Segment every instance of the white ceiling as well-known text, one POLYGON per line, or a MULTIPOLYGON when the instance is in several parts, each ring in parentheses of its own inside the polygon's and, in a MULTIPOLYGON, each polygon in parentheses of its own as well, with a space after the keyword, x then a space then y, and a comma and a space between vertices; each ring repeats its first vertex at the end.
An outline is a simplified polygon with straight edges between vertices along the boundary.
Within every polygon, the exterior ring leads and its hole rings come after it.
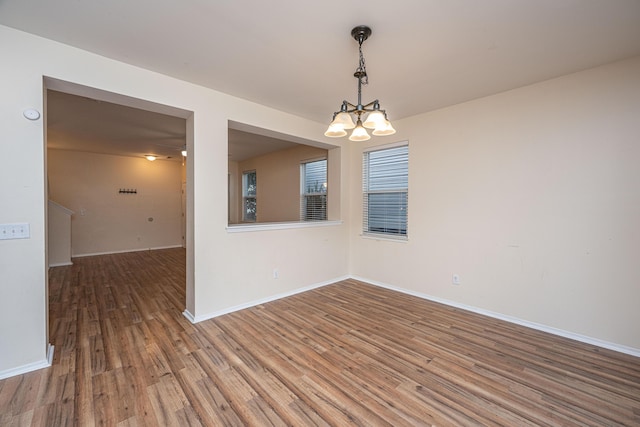
MULTIPOLYGON (((161 160, 182 161, 181 151, 186 148, 186 120, 182 118, 75 95, 54 90, 47 90, 47 142, 49 148, 67 150, 126 156, 142 157, 149 154, 157 156, 161 160)), ((231 123, 228 135, 229 143, 229 160, 241 161, 246 159, 295 146, 299 141, 280 135, 269 136, 256 129, 231 123)))
POLYGON ((357 64, 357 44, 350 36, 350 29, 359 24, 369 25, 374 33, 363 45, 370 85, 363 88, 363 102, 378 98, 392 121, 640 54, 640 0, 373 0, 363 1, 327 0, 311 2, 296 0, 175 0, 97 1, 58 0, 1 0, 0 5, 0 23, 108 57, 189 81, 322 123, 328 123, 343 100, 356 101, 356 79, 352 76, 357 64))
POLYGON ((47 94, 47 143, 49 148, 141 157, 150 154, 163 159, 182 160, 181 153, 186 143, 186 120, 181 118, 69 94, 57 91, 49 90, 47 94))

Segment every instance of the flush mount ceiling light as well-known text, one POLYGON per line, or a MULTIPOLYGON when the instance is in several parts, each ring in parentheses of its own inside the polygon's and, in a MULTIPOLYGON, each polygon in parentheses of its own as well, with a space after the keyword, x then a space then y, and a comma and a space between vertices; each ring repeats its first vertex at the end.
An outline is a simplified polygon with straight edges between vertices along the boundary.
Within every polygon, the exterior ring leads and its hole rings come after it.
POLYGON ((347 135, 346 130, 354 129, 348 139, 354 141, 365 141, 371 138, 366 129, 373 129, 372 134, 376 136, 382 136, 394 134, 396 132, 387 118, 386 111, 380 109, 379 101, 375 100, 367 104, 363 105, 361 99, 361 95, 362 85, 368 84, 368 80, 364 57, 362 51, 362 45, 364 41, 368 39, 372 32, 370 28, 366 26, 357 26, 351 30, 351 36, 358 42, 359 48, 359 64, 354 74, 358 81, 358 99, 356 105, 344 100, 339 111, 334 112, 332 121, 324 135, 330 137, 342 137, 347 135), (368 113, 364 118, 364 122, 362 121, 364 113, 368 113), (357 119, 355 124, 353 118, 357 119))
POLYGON ((157 156, 153 155, 145 155, 145 158, 149 161, 155 161, 157 158, 157 156))

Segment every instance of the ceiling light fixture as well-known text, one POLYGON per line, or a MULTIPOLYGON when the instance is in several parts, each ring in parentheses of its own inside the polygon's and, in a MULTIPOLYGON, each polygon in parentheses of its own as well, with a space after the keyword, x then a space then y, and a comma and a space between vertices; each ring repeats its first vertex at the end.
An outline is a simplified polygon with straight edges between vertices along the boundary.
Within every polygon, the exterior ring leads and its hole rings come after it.
POLYGON ((183 157, 187 157, 187 150, 186 145, 182 147, 181 153, 183 157))
POLYGON ((380 109, 379 101, 375 100, 367 104, 363 105, 361 101, 361 95, 362 85, 368 85, 368 80, 364 57, 362 51, 362 45, 364 41, 368 39, 372 32, 368 26, 357 26, 351 30, 351 36, 359 43, 359 64, 354 74, 358 81, 358 99, 356 105, 344 100, 339 111, 334 112, 332 121, 324 135, 328 137, 342 137, 347 135, 346 130, 354 129, 348 139, 354 141, 365 141, 371 138, 366 129, 373 129, 372 134, 376 136, 382 136, 394 134, 396 132, 387 118, 386 111, 380 109), (361 120, 364 113, 368 113, 364 121, 361 120), (353 121, 352 115, 356 118, 356 122, 353 121))
POLYGON ((155 161, 157 158, 157 156, 153 155, 146 155, 145 158, 149 161, 155 161))

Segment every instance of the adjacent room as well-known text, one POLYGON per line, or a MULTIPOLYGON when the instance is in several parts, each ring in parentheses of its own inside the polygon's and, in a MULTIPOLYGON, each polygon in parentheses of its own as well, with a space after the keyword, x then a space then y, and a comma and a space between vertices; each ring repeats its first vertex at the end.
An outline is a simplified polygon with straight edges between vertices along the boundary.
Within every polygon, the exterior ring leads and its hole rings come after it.
POLYGON ((640 270, 637 266, 640 252, 640 2, 634 1, 370 1, 365 4, 333 1, 314 4, 293 1, 88 3, 0 1, 0 116, 3 156, 0 178, 0 426, 83 425, 407 425, 640 425, 640 270))
POLYGON ((49 222, 63 208, 71 212, 71 233, 65 236, 69 243, 62 245, 62 237, 54 233, 62 227, 50 224, 49 244, 52 249, 58 246, 71 247, 64 255, 49 249, 49 266, 69 265, 70 258, 151 249, 183 247, 186 228, 183 197, 186 187, 186 119, 50 90, 47 94, 47 187, 49 203, 49 222))

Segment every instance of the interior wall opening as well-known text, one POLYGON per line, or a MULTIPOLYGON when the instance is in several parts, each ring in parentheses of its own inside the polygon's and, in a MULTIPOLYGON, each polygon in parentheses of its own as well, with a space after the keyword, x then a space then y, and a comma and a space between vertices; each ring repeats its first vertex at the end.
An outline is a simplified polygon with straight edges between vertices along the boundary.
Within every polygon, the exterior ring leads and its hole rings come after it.
POLYGON ((46 246, 48 267, 70 265, 73 257, 182 247, 186 258, 185 297, 183 309, 187 306, 188 295, 193 295, 193 274, 190 270, 193 248, 186 231, 192 196, 188 196, 192 184, 187 177, 188 153, 193 151, 192 113, 181 109, 49 78, 44 78, 45 130, 45 178, 47 176, 45 209, 48 219, 46 246), (65 236, 66 230, 53 218, 60 209, 65 209, 70 221, 70 234, 65 236), (68 247, 60 244, 60 239, 69 239, 68 247), (154 161, 146 160, 147 155, 156 156, 154 161))
POLYGON ((324 221, 332 218, 335 208, 339 203, 339 181, 333 171, 339 170, 339 148, 319 142, 304 139, 236 122, 229 121, 228 136, 228 225, 237 226, 270 223, 324 221))

